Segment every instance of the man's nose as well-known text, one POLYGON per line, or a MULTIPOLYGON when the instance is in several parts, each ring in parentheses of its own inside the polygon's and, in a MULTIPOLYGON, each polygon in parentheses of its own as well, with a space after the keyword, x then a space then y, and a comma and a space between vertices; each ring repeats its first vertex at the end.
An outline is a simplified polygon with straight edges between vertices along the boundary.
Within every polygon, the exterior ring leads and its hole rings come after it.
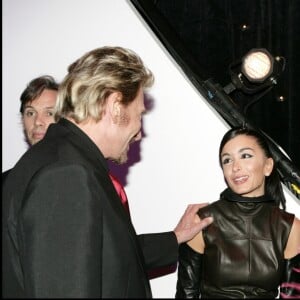
POLYGON ((35 125, 37 126, 41 126, 45 124, 45 122, 44 118, 41 114, 37 114, 35 120, 35 125))

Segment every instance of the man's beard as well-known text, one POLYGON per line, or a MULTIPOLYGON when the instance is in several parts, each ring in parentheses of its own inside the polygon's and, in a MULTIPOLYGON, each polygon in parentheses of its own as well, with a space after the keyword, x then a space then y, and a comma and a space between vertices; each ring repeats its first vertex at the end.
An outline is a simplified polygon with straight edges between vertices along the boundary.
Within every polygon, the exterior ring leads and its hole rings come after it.
POLYGON ((116 159, 112 159, 113 163, 114 161, 115 163, 120 165, 126 163, 128 161, 128 157, 127 152, 123 152, 120 156, 120 157, 116 159))

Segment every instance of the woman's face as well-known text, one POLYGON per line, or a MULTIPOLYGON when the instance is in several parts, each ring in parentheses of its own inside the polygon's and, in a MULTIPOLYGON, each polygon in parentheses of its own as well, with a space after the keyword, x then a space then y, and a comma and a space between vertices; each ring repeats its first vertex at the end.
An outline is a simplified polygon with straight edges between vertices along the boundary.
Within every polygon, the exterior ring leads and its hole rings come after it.
POLYGON ((265 177, 270 175, 273 168, 273 158, 267 158, 263 150, 259 145, 254 137, 245 135, 238 135, 226 143, 223 148, 221 154, 221 158, 223 173, 228 186, 236 193, 242 196, 251 197, 256 197, 264 195, 265 191, 265 177))

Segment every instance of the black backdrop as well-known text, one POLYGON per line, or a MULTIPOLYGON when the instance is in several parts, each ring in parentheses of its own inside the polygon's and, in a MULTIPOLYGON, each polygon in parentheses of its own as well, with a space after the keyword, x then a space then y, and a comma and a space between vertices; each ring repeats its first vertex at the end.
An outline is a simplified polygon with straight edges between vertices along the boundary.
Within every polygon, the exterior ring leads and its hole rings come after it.
MULTIPOLYGON (((132 3, 143 3, 143 15, 147 18, 155 32, 164 31, 165 39, 164 43, 170 52, 176 47, 175 59, 181 60, 203 80, 212 78, 223 87, 231 81, 228 70, 229 64, 244 56, 251 48, 265 48, 275 56, 283 56, 286 60, 285 68, 274 88, 247 109, 246 116, 249 120, 266 133, 284 150, 291 159, 294 165, 299 169, 300 165, 300 94, 298 97, 298 88, 300 88, 300 0, 144 0, 137 0, 132 3), (284 101, 279 101, 279 97, 283 97, 284 101)), ((249 102, 251 98, 235 90, 231 96, 241 109, 249 102)))

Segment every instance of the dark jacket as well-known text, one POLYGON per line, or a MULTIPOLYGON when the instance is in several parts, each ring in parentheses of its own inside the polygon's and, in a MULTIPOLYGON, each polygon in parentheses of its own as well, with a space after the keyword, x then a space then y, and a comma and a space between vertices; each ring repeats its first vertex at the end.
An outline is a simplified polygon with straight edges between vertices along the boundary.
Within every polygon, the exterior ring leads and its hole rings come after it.
POLYGON ((2 187, 5 181, 8 176, 9 172, 10 174, 11 169, 9 169, 3 172, 2 173, 2 187))
POLYGON ((147 269, 173 264, 177 260, 178 250, 176 235, 172 232, 141 235, 137 236, 129 217, 125 211, 109 177, 107 162, 95 144, 77 126, 62 118, 57 124, 52 124, 43 140, 32 147, 27 151, 12 170, 4 185, 3 195, 2 274, 2 289, 3 297, 29 297, 46 298, 56 297, 65 298, 69 297, 92 298, 152 298, 149 282, 146 273, 147 269))

